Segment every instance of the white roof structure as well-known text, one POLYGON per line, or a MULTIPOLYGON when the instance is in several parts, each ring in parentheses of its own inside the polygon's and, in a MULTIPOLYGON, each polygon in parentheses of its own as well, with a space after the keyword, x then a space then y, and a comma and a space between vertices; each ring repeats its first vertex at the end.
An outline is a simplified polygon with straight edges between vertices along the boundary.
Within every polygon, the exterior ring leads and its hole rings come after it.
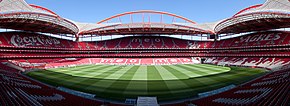
POLYGON ((72 22, 66 19, 59 17, 58 15, 51 11, 43 7, 32 5, 27 4, 24 0, 0 0, 0 27, 2 28, 6 28, 20 30, 25 30, 38 32, 55 33, 57 32, 62 33, 76 34, 79 31, 76 25, 72 22))
POLYGON ((289 0, 267 0, 264 4, 256 8, 251 9, 247 11, 245 11, 237 15, 251 14, 252 13, 267 12, 272 12, 285 13, 289 14, 290 12, 290 5, 289 0))
POLYGON ((24 0, 1 0, 0 3, 0 10, 1 14, 15 13, 20 12, 24 12, 39 13, 46 14, 50 15, 57 16, 57 15, 50 12, 35 8, 34 8, 26 3, 24 0))
POLYGON ((213 31, 215 27, 219 22, 220 21, 216 22, 207 23, 199 24, 193 24, 179 23, 175 23, 173 24, 188 26, 201 29, 210 31, 214 33, 213 31))
POLYGON ((288 0, 267 0, 264 4, 252 6, 243 10, 231 17, 220 22, 215 26, 214 31, 214 32, 219 33, 237 33, 251 31, 267 30, 271 29, 284 28, 290 27, 289 23, 290 23, 289 18, 290 20, 290 1, 288 0))
POLYGON ((101 24, 87 23, 73 22, 78 26, 79 32, 87 31, 95 29, 104 27, 108 26, 112 26, 122 24, 120 23, 115 23, 101 24))
POLYGON ((248 8, 242 10, 236 14, 232 17, 216 22, 210 23, 206 23, 198 24, 193 21, 184 17, 180 16, 170 13, 160 11, 146 10, 127 12, 110 17, 103 20, 97 23, 87 23, 75 22, 68 19, 63 18, 58 15, 50 10, 40 6, 28 4, 23 0, 0 0, 0 27, 3 28, 33 31, 37 32, 54 33, 64 34, 83 35, 107 35, 140 34, 144 33, 167 34, 179 34, 183 35, 206 34, 218 34, 237 33, 253 31, 266 30, 278 28, 286 28, 290 27, 290 4, 289 0, 268 0, 263 4, 252 6, 248 8), (160 21, 156 22, 151 22, 150 16, 148 20, 141 22, 133 22, 133 19, 129 19, 132 21, 126 23, 122 22, 120 17, 127 15, 131 15, 140 14, 155 14, 160 15, 160 21), (172 20, 179 19, 183 20, 183 22, 163 22, 163 16, 168 16, 172 17, 172 20), (118 22, 108 22, 111 20, 116 19, 121 21, 118 22))

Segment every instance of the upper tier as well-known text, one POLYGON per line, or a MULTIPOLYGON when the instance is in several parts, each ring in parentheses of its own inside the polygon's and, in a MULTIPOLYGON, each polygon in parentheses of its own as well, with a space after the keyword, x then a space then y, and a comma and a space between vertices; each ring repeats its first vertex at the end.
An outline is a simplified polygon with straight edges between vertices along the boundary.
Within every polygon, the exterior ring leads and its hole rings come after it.
POLYGON ((209 48, 216 49, 239 48, 252 47, 257 47, 280 46, 287 46, 290 44, 289 39, 290 41, 290 32, 271 31, 269 32, 264 32, 249 34, 234 38, 218 41, 203 41, 185 40, 181 39, 162 36, 134 36, 115 39, 102 41, 86 42, 76 42, 68 40, 60 39, 34 33, 16 32, 4 32, 0 33, 0 46, 3 47, 32 48, 53 49, 78 50, 103 50, 110 49, 108 50, 117 49, 152 49, 156 48, 161 49, 211 49, 209 48))

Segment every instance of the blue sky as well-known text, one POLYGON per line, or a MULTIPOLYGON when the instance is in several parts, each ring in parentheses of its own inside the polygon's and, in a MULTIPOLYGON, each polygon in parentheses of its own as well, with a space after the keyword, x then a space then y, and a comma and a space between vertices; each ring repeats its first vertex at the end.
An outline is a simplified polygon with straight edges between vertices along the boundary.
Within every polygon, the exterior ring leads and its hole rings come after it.
POLYGON ((230 17, 242 9, 243 9, 252 5, 263 4, 266 0, 26 0, 26 2, 30 4, 34 4, 45 7, 55 12, 59 15, 65 18, 80 22, 86 22, 95 23, 101 20, 111 16, 117 14, 130 11, 143 10, 155 10, 168 12, 183 16, 192 20, 198 23, 213 22, 230 17))

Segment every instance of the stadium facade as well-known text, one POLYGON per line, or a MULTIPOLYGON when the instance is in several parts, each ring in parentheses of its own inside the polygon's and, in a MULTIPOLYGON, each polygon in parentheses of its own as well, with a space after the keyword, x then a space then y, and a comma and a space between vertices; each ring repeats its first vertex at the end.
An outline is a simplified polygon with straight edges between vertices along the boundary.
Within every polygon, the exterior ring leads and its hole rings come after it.
POLYGON ((4 31, 0 33, 0 56, 1 60, 0 69, 0 105, 33 105, 37 106, 44 105, 129 105, 123 103, 109 102, 105 100, 107 98, 89 98, 90 94, 81 93, 77 93, 80 97, 55 88, 28 77, 21 73, 41 69, 46 69, 62 67, 71 67, 79 65, 95 64, 118 65, 165 65, 188 64, 214 64, 224 66, 234 66, 266 69, 268 73, 257 78, 226 91, 194 100, 190 99, 174 102, 168 101, 161 105, 178 105, 182 106, 191 105, 205 106, 210 105, 289 105, 290 95, 290 73, 289 69, 290 63, 289 53, 290 39, 290 32, 286 30, 276 30, 290 27, 290 0, 267 0, 264 4, 260 4, 248 7, 235 14, 231 17, 217 22, 199 24, 187 18, 171 13, 159 11, 147 10, 143 10, 127 12, 115 15, 95 23, 85 23, 75 22, 60 16, 48 9, 37 5, 28 4, 23 0, 0 0, 0 27, 3 29, 12 29, 15 31, 4 31), (135 35, 133 36, 126 36, 116 39, 97 41, 80 41, 80 39, 86 38, 90 39, 101 36, 113 36, 115 35, 135 35), (199 37, 206 37, 210 40, 203 41, 174 38, 160 35, 181 35, 199 37), (242 33, 242 36, 225 39, 221 38, 242 33), (63 36, 75 39, 74 41, 60 38, 63 36), (52 37, 51 34, 59 36, 59 38, 52 37))

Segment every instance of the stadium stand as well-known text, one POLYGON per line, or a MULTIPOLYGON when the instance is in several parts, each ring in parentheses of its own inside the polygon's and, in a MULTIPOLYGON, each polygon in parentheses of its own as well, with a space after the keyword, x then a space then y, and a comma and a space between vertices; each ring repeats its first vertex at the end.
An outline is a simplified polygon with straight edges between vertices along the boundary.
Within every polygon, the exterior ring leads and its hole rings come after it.
POLYGON ((290 73, 288 68, 287 70, 283 70, 274 72, 257 79, 235 88, 225 92, 215 95, 197 100, 193 101, 192 103, 197 105, 200 106, 205 106, 212 105, 217 106, 230 105, 234 106, 241 105, 249 105, 256 106, 254 105, 265 106, 272 106, 276 105, 283 106, 289 105, 290 95, 289 97, 290 81, 290 73))
POLYGON ((204 42, 196 41, 184 40, 180 39, 167 37, 163 36, 152 36, 148 37, 148 36, 142 37, 138 36, 134 37, 129 37, 121 38, 110 40, 94 42, 75 42, 51 37, 33 33, 19 32, 1 32, 1 47, 22 47, 43 48, 60 48, 66 50, 87 50, 94 49, 92 50, 105 49, 109 49, 132 48, 139 48, 144 49, 144 48, 148 49, 153 48, 165 48, 169 49, 176 48, 188 48, 192 49, 205 48, 225 48, 229 49, 234 48, 247 48, 256 47, 287 46, 289 45, 290 33, 285 31, 267 31, 265 32, 261 32, 249 34, 244 35, 239 37, 218 41, 202 41, 204 42))
POLYGON ((2 89, 0 90, 2 97, 1 95, 0 104, 3 106, 18 105, 25 106, 23 105, 29 106, 27 105, 34 106, 61 105, 102 105, 102 102, 93 100, 85 99, 84 98, 65 93, 58 90, 34 81, 20 74, 14 69, 6 66, 1 63, 0 75, 1 77, 0 88, 2 89))
MULTIPOLYGON (((200 57, 205 59, 204 63, 222 65, 241 66, 257 68, 265 68, 274 71, 278 71, 282 69, 290 63, 289 59, 284 56, 289 56, 288 47, 288 32, 283 32, 272 31, 268 32, 254 33, 235 38, 218 41, 206 42, 182 40, 174 38, 154 36, 152 37, 127 37, 105 41, 91 42, 75 42, 67 40, 59 39, 33 33, 16 32, 2 33, 1 40, 0 50, 7 52, 0 55, 4 60, 3 61, 12 63, 26 69, 38 68, 39 69, 45 68, 68 67, 85 64, 99 64, 122 65, 156 65, 179 64, 194 64, 202 62, 200 57), (117 58, 119 57, 131 57, 129 58, 117 58), (263 52, 270 50, 272 52, 263 52), (180 55, 182 57, 175 58, 180 55)), ((72 101, 66 98, 72 98, 70 94, 66 94, 60 91, 56 90, 51 91, 52 93, 42 93, 43 90, 31 93, 24 88, 15 88, 13 92, 7 93, 5 94, 12 97, 15 95, 38 95, 33 97, 38 99, 27 99, 40 104, 31 104, 31 102, 23 102, 23 100, 14 100, 16 103, 29 105, 50 104, 59 104, 59 102, 65 104, 67 103, 62 101, 72 101), (56 101, 51 103, 47 101, 56 101)), ((239 103, 238 100, 243 101, 239 99, 232 99, 228 97, 218 98, 211 101, 213 105, 220 105, 224 104, 229 105, 236 105, 232 103, 239 103)), ((242 95, 244 93, 265 91, 272 92, 272 90, 266 89, 252 88, 255 90, 249 90, 243 91, 243 89, 237 90, 235 91, 242 95)), ((18 82, 9 88, 1 88, 4 89, 10 89, 16 86, 27 87, 36 87, 41 86, 37 84, 37 85, 22 84, 18 82)), ((282 89, 286 90, 285 85, 281 84, 282 88, 274 88, 273 93, 277 89, 282 89)), ((199 102, 192 101, 193 104, 204 105, 199 102)), ((2 101, 5 104, 11 104, 10 102, 2 101)), ((286 101, 283 101, 281 105, 285 105, 286 101)), ((249 104, 256 104, 256 102, 249 102, 249 104)), ((254 100, 259 99, 262 97, 254 98, 254 100)), ((236 104, 240 106, 245 104, 236 104)), ((235 96, 231 98, 238 97, 240 96, 235 96)), ((21 97, 24 99, 28 97, 21 97)), ((98 103, 96 104, 102 104, 102 102, 98 103)), ((11 98, 7 100, 12 100, 11 98)))
MULTIPOLYGON (((184 103, 168 104, 168 106, 184 106, 191 105, 206 106, 210 105, 215 106, 231 105, 235 106, 246 105, 269 106, 285 106, 289 105, 290 97, 290 73, 289 69, 290 65, 290 31, 285 31, 271 30, 281 28, 289 28, 289 7, 290 5, 289 0, 267 0, 265 4, 258 5, 244 9, 236 14, 232 17, 221 21, 212 25, 202 24, 198 24, 188 19, 181 17, 181 19, 189 23, 184 24, 172 23, 135 23, 115 25, 106 24, 102 27, 98 26, 112 17, 99 22, 95 25, 73 22, 61 17, 49 10, 42 7, 28 4, 23 0, 0 0, 0 7, 6 7, 1 9, 0 28, 16 29, 21 31, 12 31, 0 32, 0 106, 47 106, 94 105, 120 106, 123 104, 114 104, 103 101, 88 99, 67 93, 29 78, 19 72, 34 69, 39 69, 76 66, 76 65, 95 64, 122 65, 163 65, 186 64, 198 64, 202 63, 226 66, 233 66, 257 68, 263 68, 268 70, 268 74, 241 85, 236 86, 227 91, 221 93, 217 91, 212 92, 214 95, 195 100, 188 100, 184 103), (208 41, 187 40, 162 36, 158 36, 159 34, 180 35, 195 35, 206 34, 210 35, 221 34, 227 35, 245 33, 237 37, 231 37, 227 39, 208 41), (130 34, 135 35, 115 39, 96 41, 79 42, 79 37, 87 35, 96 35, 100 36, 111 35, 125 35, 130 34), (61 39, 49 35, 51 34, 68 34, 75 35, 76 41, 61 39), (148 35, 149 32, 153 34, 149 36, 144 36, 141 34, 148 35), (37 18, 32 16, 37 14, 37 18)), ((177 15, 164 12, 152 11, 136 11, 123 14, 119 16, 137 13, 151 13, 171 16, 178 19, 177 15)))
MULTIPOLYGON (((153 40, 148 38, 138 39, 139 43, 130 42, 129 44, 118 45, 118 42, 127 41, 125 42, 133 41, 128 38, 117 39, 108 41, 102 41, 93 46, 93 43, 88 42, 81 44, 72 41, 60 40, 62 42, 66 42, 61 45, 48 43, 44 45, 33 43, 25 46, 17 46, 22 43, 14 44, 8 41, 2 41, 1 50, 4 51, 16 52, 14 53, 0 54, 3 56, 9 57, 8 61, 27 69, 34 68, 45 68, 66 67, 84 64, 94 64, 129 65, 153 65, 176 64, 192 64, 200 62, 200 58, 195 58, 195 59, 187 57, 177 58, 170 58, 178 55, 189 56, 193 53, 200 56, 207 55, 212 56, 219 55, 228 57, 207 57, 204 62, 208 64, 239 66, 243 66, 257 68, 265 68, 271 70, 277 71, 282 69, 290 63, 289 58, 281 57, 280 55, 287 56, 288 52, 287 51, 288 42, 284 40, 279 40, 277 36, 284 33, 288 36, 286 32, 264 32, 262 35, 276 36, 271 40, 262 40, 259 45, 255 44, 258 41, 250 39, 263 39, 261 38, 251 38, 255 34, 250 34, 246 36, 239 37, 228 40, 218 41, 209 43, 203 42, 192 42, 176 39, 164 37, 156 37, 161 39, 161 43, 157 40, 153 40), (122 53, 114 54, 107 54, 105 55, 114 57, 119 56, 133 56, 132 58, 64 58, 59 54, 59 50, 56 48, 60 48, 61 52, 68 52, 72 54, 62 54, 66 57, 80 56, 89 55, 87 56, 98 55, 97 53, 83 54, 83 53, 91 50, 100 50, 99 52, 105 52, 101 49, 110 48, 114 51, 122 48, 124 49, 130 49, 122 53), (149 49, 152 48, 160 48, 167 47, 168 50, 164 53, 158 53, 162 50, 153 50, 149 52, 148 51, 137 50, 138 46, 149 49), (37 59, 30 58, 37 55, 38 56, 50 56, 54 58, 49 59, 45 58, 37 59), (184 52, 170 50, 175 47, 184 48, 184 52), (156 58, 134 58, 134 56, 139 57, 142 56, 156 56, 156 58), (236 57, 239 56, 253 54, 254 51, 256 56, 246 57, 236 57), (103 46, 104 42, 116 42, 108 46, 103 46), (162 43, 162 40, 171 41, 173 43, 162 43), (158 55, 169 56, 166 58, 158 58, 158 55), (14 59, 11 57, 20 57, 26 59, 14 59), (264 50, 274 50, 274 51, 265 53, 264 50), (236 50, 240 48, 245 48, 242 50, 236 50), (233 43, 226 43, 231 40, 233 43), (244 42, 249 42, 243 46, 244 42), (88 50, 86 51, 77 51, 79 50, 88 50), (278 50, 283 52, 274 52, 278 50), (229 44, 227 46, 221 44, 229 44), (228 53, 224 53, 224 51, 228 51, 228 53), (45 52, 53 52, 50 54, 45 52), (55 53, 58 57, 54 57, 55 53), (142 51, 142 54, 137 52, 142 51), (222 45, 217 47, 215 45, 222 45), (133 48, 136 48, 133 50, 129 50, 133 48), (274 48, 278 46, 280 48, 274 48)), ((269 95, 273 93, 280 94, 284 97, 289 98, 287 95, 282 95, 283 91, 287 90, 287 84, 282 83, 285 79, 276 84, 277 88, 270 88, 272 89, 253 87, 252 85, 239 87, 224 93, 231 94, 232 92, 236 96, 222 97, 223 93, 216 96, 211 96, 206 99, 197 100, 192 102, 193 104, 206 105, 202 103, 210 103, 213 105, 247 105, 249 104, 260 105, 258 101, 265 97, 265 95, 269 95), (255 98, 243 99, 238 99, 246 93, 251 93, 253 92, 268 92, 260 96, 256 96, 255 98), (280 92, 276 90, 281 90, 280 92)), ((38 95, 32 97, 40 99, 28 99, 28 101, 33 101, 33 103, 40 103, 38 104, 33 104, 30 102, 24 101, 26 97, 22 97, 23 100, 17 100, 7 99, 19 104, 39 105, 39 104, 60 104, 58 103, 67 104, 63 101, 72 101, 66 98, 75 98, 70 95, 56 90, 52 90, 51 93, 42 93, 41 90, 33 93, 26 91, 25 87, 43 87, 39 85, 25 84, 19 83, 12 84, 10 88, 1 88, 7 90, 19 86, 24 87, 11 90, 4 94, 13 98, 13 95, 38 95), (52 103, 47 101, 55 101, 52 103), (44 96, 39 96, 41 93, 44 96)), ((287 104, 287 101, 280 101, 279 96, 267 99, 273 99, 273 98, 283 105, 287 104)), ((271 102, 269 103, 260 103, 263 105, 274 104, 277 102, 271 102)), ((18 79, 12 79, 18 82, 19 77, 18 73, 12 73, 17 75, 18 79)), ((2 101, 3 104, 12 104, 8 101, 2 101)), ((6 86, 8 82, 6 83, 2 83, 2 86, 6 86)), ((102 104, 102 102, 98 102, 97 104, 102 104)), ((252 93, 254 97, 256 93, 252 93)), ((284 72, 288 75, 286 70, 284 72)), ((2 77, 7 79, 9 77, 2 77)), ((88 103, 95 103, 91 101, 88 103)), ((22 32, 17 35, 23 34, 22 32)), ((288 39, 286 37, 282 39, 288 39)), ((6 71, 2 71, 4 74, 6 71)))
POLYGON ((257 58, 259 57, 243 57, 245 58, 239 57, 210 57, 212 58, 207 58, 205 61, 205 63, 221 65, 239 66, 243 66, 257 68, 264 68, 269 69, 274 71, 275 70, 281 70, 284 66, 289 65, 290 61, 290 59, 288 58, 279 58, 263 57, 257 58))

